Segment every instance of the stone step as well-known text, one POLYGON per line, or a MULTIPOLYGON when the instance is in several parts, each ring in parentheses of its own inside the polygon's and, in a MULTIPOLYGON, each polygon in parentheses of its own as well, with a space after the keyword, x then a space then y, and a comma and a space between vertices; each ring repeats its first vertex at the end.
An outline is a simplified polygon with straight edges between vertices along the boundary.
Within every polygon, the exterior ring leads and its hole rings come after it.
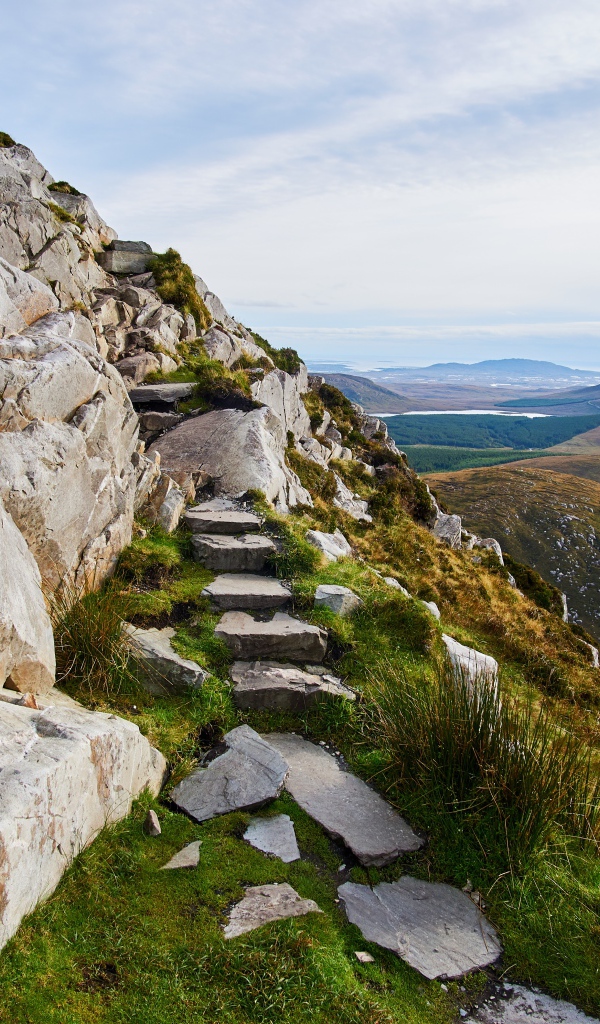
POLYGON ((248 613, 240 611, 227 611, 215 629, 215 635, 223 640, 236 657, 245 660, 253 660, 260 657, 281 657, 296 661, 308 661, 321 662, 325 654, 327 645, 327 633, 318 627, 301 621, 281 612, 276 613, 270 622, 255 621, 248 613))
POLYGON ((280 608, 290 599, 291 593, 277 579, 246 573, 226 573, 219 576, 202 591, 202 595, 210 599, 212 603, 222 610, 238 610, 249 609, 258 610, 280 608))
POLYGON ((271 708, 300 712, 329 695, 355 700, 355 693, 343 685, 337 677, 327 674, 317 675, 288 664, 281 664, 271 661, 236 661, 231 670, 231 677, 234 683, 233 698, 237 707, 241 709, 256 709, 271 708))
POLYGON ((262 524, 259 517, 250 512, 235 509, 221 510, 208 510, 201 507, 188 509, 184 517, 184 521, 194 534, 236 535, 259 530, 262 524))
POLYGON ((263 738, 279 752, 290 768, 284 785, 294 800, 334 838, 341 839, 365 866, 386 866, 403 853, 415 851, 423 845, 423 841, 385 800, 364 782, 341 768, 337 760, 321 748, 297 735, 269 733, 263 738))
POLYGON ((194 559, 212 571, 219 573, 244 572, 260 572, 264 567, 267 557, 276 550, 274 543, 269 539, 260 535, 244 534, 238 537, 213 534, 197 534, 192 536, 192 546, 194 559))

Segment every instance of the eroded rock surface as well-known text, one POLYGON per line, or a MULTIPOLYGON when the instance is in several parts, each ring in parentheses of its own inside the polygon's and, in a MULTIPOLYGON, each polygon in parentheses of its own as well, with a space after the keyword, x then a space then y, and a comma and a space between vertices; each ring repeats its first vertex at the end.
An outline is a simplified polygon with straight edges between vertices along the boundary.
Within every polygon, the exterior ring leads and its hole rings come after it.
POLYGON ((249 614, 239 611, 225 612, 215 630, 215 635, 224 640, 234 655, 240 659, 251 660, 258 657, 283 657, 295 661, 311 661, 320 662, 325 655, 327 644, 327 635, 324 630, 280 612, 276 613, 269 622, 256 621, 249 614))
POLYGON ((202 596, 209 598, 213 605, 223 610, 236 609, 250 609, 254 610, 279 608, 288 602, 291 596, 290 591, 277 580, 272 578, 246 573, 226 573, 219 576, 202 591, 202 596))
POLYGON ((295 666, 269 661, 236 661, 231 668, 231 677, 234 682, 233 700, 240 709, 255 709, 272 708, 300 712, 322 699, 326 695, 355 700, 354 692, 343 685, 338 678, 328 673, 320 674, 303 671, 295 666))
POLYGON ((351 546, 341 531, 337 530, 333 533, 325 533, 321 531, 313 530, 308 530, 306 536, 306 540, 313 546, 323 553, 328 561, 336 561, 342 557, 350 557, 352 554, 351 546))

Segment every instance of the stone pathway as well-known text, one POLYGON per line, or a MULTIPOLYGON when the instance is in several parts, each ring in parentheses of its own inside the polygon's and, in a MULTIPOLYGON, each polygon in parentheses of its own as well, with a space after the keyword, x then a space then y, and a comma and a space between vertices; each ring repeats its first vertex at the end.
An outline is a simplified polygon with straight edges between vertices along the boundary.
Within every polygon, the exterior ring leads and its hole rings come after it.
POLYGON ((378 884, 375 888, 348 882, 338 888, 338 895, 343 902, 349 921, 359 927, 364 938, 394 952, 427 978, 457 978, 470 971, 489 966, 500 956, 502 950, 495 931, 468 895, 446 884, 434 884, 404 876, 395 882, 378 884))
POLYGON ((278 611, 269 622, 257 621, 250 615, 242 611, 227 611, 215 629, 215 635, 223 640, 237 659, 251 660, 261 657, 283 657, 295 661, 310 661, 321 662, 325 654, 327 645, 327 634, 325 630, 292 617, 278 611))
POLYGON ((194 558, 212 571, 219 573, 240 572, 259 572, 264 568, 267 557, 275 551, 275 545, 270 539, 257 534, 243 534, 235 537, 221 534, 198 534, 192 534, 192 549, 194 558))
POLYGON ((277 580, 273 578, 246 573, 226 573, 219 576, 202 591, 202 595, 208 598, 214 606, 222 610, 264 610, 276 608, 280 608, 288 602, 291 596, 290 591, 277 580))
POLYGON ((233 698, 237 708, 259 710, 265 707, 289 711, 301 712, 327 695, 355 700, 356 695, 336 677, 327 673, 318 675, 290 665, 269 661, 236 661, 231 668, 231 677, 235 685, 233 691, 233 698))

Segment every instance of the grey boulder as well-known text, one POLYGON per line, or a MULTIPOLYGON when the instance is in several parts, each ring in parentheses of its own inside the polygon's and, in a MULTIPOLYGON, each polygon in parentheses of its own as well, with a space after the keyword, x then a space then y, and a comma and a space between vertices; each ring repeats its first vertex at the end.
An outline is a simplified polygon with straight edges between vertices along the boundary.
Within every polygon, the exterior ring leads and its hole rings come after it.
POLYGON ((348 882, 337 888, 350 922, 358 926, 364 938, 392 951, 427 978, 457 978, 468 972, 486 967, 498 959, 502 951, 496 932, 466 893, 442 883, 431 883, 404 876, 395 882, 378 884, 375 888, 348 882))
POLYGON ((454 549, 460 549, 462 545, 462 524, 461 517, 457 515, 448 515, 438 510, 433 528, 433 534, 439 540, 454 549))
POLYGON ((445 634, 441 634, 454 675, 457 680, 464 680, 470 688, 478 683, 486 683, 497 687, 498 669, 498 663, 494 658, 461 644, 453 638, 445 634))
POLYGON ((176 806, 199 822, 237 810, 252 810, 277 797, 282 789, 288 769, 287 763, 275 749, 247 725, 241 725, 224 736, 227 750, 208 765, 193 772, 174 788, 170 796, 176 806))
POLYGON ((318 627, 301 621, 281 612, 275 613, 272 620, 265 622, 255 620, 247 613, 240 611, 229 611, 224 614, 215 630, 215 635, 223 640, 235 656, 241 659, 248 660, 263 656, 284 657, 294 661, 322 661, 327 647, 327 633, 318 627))
POLYGON ((300 855, 295 834, 293 822, 287 814, 281 814, 270 818, 256 817, 252 818, 243 838, 258 850, 273 855, 285 863, 289 863, 299 859, 300 855))
POLYGON ((148 691, 157 695, 175 692, 184 692, 190 689, 199 689, 210 674, 193 661, 181 658, 172 647, 171 640, 176 631, 169 627, 162 629, 139 629, 129 623, 123 624, 140 669, 141 682, 148 691))
POLYGON ((321 531, 309 530, 306 535, 306 540, 326 557, 328 561, 336 561, 342 557, 350 557, 352 554, 351 546, 341 531, 337 530, 333 533, 325 533, 321 531))
POLYGON ((304 671, 294 666, 268 661, 258 661, 254 662, 238 661, 232 666, 231 676, 234 683, 233 698, 237 707, 241 709, 250 709, 275 708, 280 710, 303 711, 327 695, 355 700, 354 692, 342 684, 335 676, 328 674, 317 674, 304 671))
POLYGON ((213 605, 223 610, 238 609, 250 609, 254 610, 278 608, 287 603, 291 596, 290 591, 275 579, 248 573, 226 573, 219 576, 202 591, 202 596, 207 597, 213 605))
POLYGON ((384 799, 361 780, 349 773, 342 771, 336 759, 321 748, 297 735, 287 734, 267 734, 268 742, 278 750, 289 766, 286 788, 299 805, 332 836, 343 841, 362 864, 370 866, 383 866, 390 863, 402 853, 418 850, 424 842, 384 799))
POLYGON ((322 913, 316 903, 309 899, 302 899, 296 891, 287 883, 265 885, 248 888, 244 899, 232 908, 228 923, 224 928, 225 938, 231 939, 273 921, 301 916, 311 912, 322 913))
POLYGON ((323 584, 318 586, 315 593, 314 604, 315 607, 326 607, 340 616, 345 616, 350 614, 357 609, 363 604, 362 600, 348 588, 336 585, 327 585, 323 584))

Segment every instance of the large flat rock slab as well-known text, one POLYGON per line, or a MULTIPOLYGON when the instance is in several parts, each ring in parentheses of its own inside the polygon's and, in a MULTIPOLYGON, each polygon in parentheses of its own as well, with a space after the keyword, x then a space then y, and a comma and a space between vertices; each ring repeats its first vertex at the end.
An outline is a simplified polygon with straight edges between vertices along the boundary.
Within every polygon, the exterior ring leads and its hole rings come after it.
POLYGON ((211 603, 224 610, 259 610, 279 608, 288 602, 291 596, 290 591, 277 580, 273 578, 244 573, 226 573, 219 576, 203 590, 202 595, 210 599, 211 603))
POLYGON ((210 510, 199 508, 191 508, 185 514, 184 521, 193 533, 225 535, 236 535, 259 530, 262 524, 261 519, 251 512, 236 509, 210 510))
POLYGON ((576 1008, 572 1003, 555 999, 542 993, 532 991, 522 986, 506 984, 494 1000, 490 1000, 465 1019, 465 1024, 519 1024, 598 1024, 597 1018, 592 1018, 576 1008))
POLYGON ((287 883, 280 883, 247 888, 245 898, 232 909, 228 924, 223 928, 226 939, 233 938, 262 926, 273 921, 304 915, 311 912, 322 912, 316 903, 309 899, 302 899, 296 891, 287 883))
POLYGON ((390 863, 403 853, 418 850, 424 842, 384 799, 360 779, 341 769, 336 759, 321 748, 297 735, 289 734, 269 734, 266 738, 273 747, 278 750, 289 766, 286 788, 300 806, 334 838, 341 839, 363 865, 382 866, 390 863))
POLYGON ((281 791, 288 769, 286 761, 274 748, 247 725, 242 725, 226 734, 224 741, 228 749, 208 765, 193 772, 172 790, 171 799, 180 809, 199 822, 237 810, 252 810, 277 797, 281 791))
POLYGON ((300 858, 293 822, 288 815, 282 814, 270 818, 253 817, 243 838, 258 850, 275 856, 287 864, 300 858))
POLYGON ((133 388, 128 394, 134 406, 156 405, 169 407, 175 405, 179 402, 191 397, 194 389, 194 383, 165 383, 161 384, 151 384, 133 388))
POLYGON ((267 557, 276 550, 274 543, 268 538, 258 535, 244 534, 239 537, 213 534, 193 534, 192 539, 193 558, 212 571, 220 573, 227 572, 260 572, 264 567, 267 557))
POLYGON ((394 882, 378 884, 375 888, 348 882, 338 888, 338 895, 343 902, 349 921, 359 927, 365 939, 392 951, 427 978, 457 978, 471 971, 489 966, 500 956, 502 949, 495 931, 469 896, 461 891, 443 883, 430 883, 405 876, 394 882))
POLYGON ((256 621, 247 613, 240 611, 225 612, 215 630, 215 635, 223 639, 236 658, 247 660, 253 660, 260 657, 281 657, 296 661, 322 661, 326 651, 327 641, 327 633, 318 627, 301 621, 278 611, 269 622, 256 621))
POLYGON ((258 661, 252 662, 238 661, 232 666, 231 677, 234 683, 233 699, 239 709, 259 709, 268 708, 301 712, 328 695, 354 700, 356 695, 336 677, 327 673, 323 675, 310 673, 294 666, 270 661, 258 661))
POLYGON ((160 630, 155 628, 143 629, 138 628, 129 623, 124 623, 124 628, 128 635, 140 670, 140 681, 146 690, 156 695, 163 695, 171 692, 180 693, 190 689, 199 689, 210 674, 195 662, 181 657, 176 653, 171 644, 171 640, 175 633, 175 629, 168 627, 160 630))

